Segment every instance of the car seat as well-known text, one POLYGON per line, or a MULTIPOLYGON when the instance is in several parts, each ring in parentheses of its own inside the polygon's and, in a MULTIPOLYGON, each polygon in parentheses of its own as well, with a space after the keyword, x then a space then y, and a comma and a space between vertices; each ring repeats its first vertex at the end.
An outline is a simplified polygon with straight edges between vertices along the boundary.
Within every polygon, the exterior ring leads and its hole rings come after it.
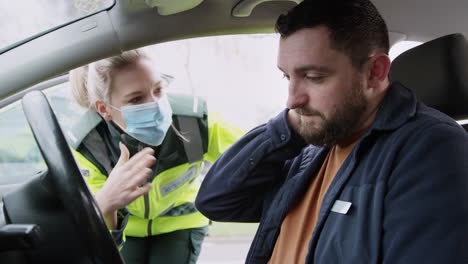
MULTIPOLYGON (((394 59, 390 71, 390 79, 399 82, 413 90, 418 98, 420 100, 427 105, 436 109, 448 115, 458 121, 468 118, 468 42, 462 34, 451 34, 427 42, 404 52, 394 59)), ((468 131, 468 122, 462 126, 468 131)))

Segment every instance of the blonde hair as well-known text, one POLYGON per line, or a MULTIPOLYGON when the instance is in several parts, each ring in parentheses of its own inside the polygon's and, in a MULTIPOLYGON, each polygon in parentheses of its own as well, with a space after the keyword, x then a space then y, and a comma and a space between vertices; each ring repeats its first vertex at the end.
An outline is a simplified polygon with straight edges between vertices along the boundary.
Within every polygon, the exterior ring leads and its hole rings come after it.
POLYGON ((149 59, 147 55, 140 50, 133 50, 129 51, 125 51, 120 55, 100 60, 70 71, 70 81, 72 89, 72 94, 75 101, 80 105, 91 110, 95 110, 95 104, 98 100, 106 103, 110 103, 110 88, 112 84, 112 73, 116 70, 121 69, 127 66, 135 63, 144 58, 149 59))
MULTIPOLYGON (((133 64, 137 62, 141 59, 150 59, 142 50, 132 50, 124 52, 120 55, 97 61, 70 71, 70 81, 72 89, 72 94, 75 101, 81 106, 93 111, 96 111, 95 106, 96 101, 101 101, 105 103, 110 103, 110 88, 112 84, 112 73, 117 70, 133 64)), ((183 140, 189 142, 190 140, 185 137, 172 123, 171 126, 176 134, 178 136, 183 140)))

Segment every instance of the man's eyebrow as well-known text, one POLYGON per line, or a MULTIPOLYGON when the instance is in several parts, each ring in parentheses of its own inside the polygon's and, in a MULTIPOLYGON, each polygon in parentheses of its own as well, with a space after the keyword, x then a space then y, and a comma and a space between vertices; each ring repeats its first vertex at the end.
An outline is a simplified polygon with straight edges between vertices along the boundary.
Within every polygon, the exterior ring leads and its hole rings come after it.
POLYGON ((322 73, 329 74, 335 72, 334 70, 328 67, 316 65, 306 65, 294 69, 294 72, 299 72, 314 71, 322 73))
MULTIPOLYGON (((310 71, 314 71, 327 74, 333 73, 336 71, 332 69, 324 66, 314 65, 306 65, 304 66, 298 67, 294 69, 294 72, 299 73, 310 71)), ((282 72, 284 73, 285 72, 282 68, 278 66, 278 69, 282 72)))

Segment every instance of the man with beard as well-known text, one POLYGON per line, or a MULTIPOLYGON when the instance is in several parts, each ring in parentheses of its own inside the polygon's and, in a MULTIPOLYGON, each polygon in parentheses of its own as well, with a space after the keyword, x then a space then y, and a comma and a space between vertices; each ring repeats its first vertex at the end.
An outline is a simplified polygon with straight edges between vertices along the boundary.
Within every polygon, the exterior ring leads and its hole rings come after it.
POLYGON ((465 194, 468 189, 468 137, 465 131, 450 118, 418 102, 412 92, 398 82, 390 83, 388 76, 390 61, 388 57, 389 44, 387 28, 380 14, 369 0, 306 0, 278 19, 275 27, 281 35, 279 46, 278 67, 289 81, 287 109, 267 123, 252 130, 231 147, 213 166, 205 178, 196 201, 196 206, 204 214, 215 221, 250 222, 261 222, 245 263, 463 263, 468 260, 468 208, 465 194))

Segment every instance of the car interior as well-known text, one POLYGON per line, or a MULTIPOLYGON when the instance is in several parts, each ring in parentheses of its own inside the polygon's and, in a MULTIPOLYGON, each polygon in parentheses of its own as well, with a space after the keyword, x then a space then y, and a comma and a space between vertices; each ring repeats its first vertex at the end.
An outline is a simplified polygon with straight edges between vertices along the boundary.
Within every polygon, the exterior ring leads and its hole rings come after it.
MULTIPOLYGON (((464 36, 460 34, 451 34, 427 42, 415 48, 409 50, 399 55, 392 63, 390 74, 390 79, 399 81, 413 90, 419 99, 427 105, 436 109, 446 114, 456 120, 462 120, 468 118, 468 76, 467 72, 468 66, 468 43, 464 36)), ((463 124, 463 126, 468 132, 468 124, 463 124)))
MULTIPOLYGON (((176 0, 168 1, 146 0, 117 1, 108 8, 50 30, 6 48, 0 51, 0 108, 21 99, 24 112, 48 168, 33 175, 29 181, 16 187, 3 195, 3 209, 0 213, 0 263, 124 263, 114 243, 103 218, 76 164, 61 129, 45 95, 37 90, 40 83, 61 75, 72 69, 93 61, 118 54, 124 51, 152 44, 197 37, 220 35, 264 33, 273 33, 276 17, 293 6, 301 0, 176 0)), ((468 43, 464 36, 468 34, 467 2, 455 0, 443 1, 432 0, 396 1, 375 0, 374 2, 388 23, 391 45, 403 40, 418 40, 426 43, 400 54, 392 63, 390 77, 413 89, 418 97, 427 105, 435 108, 457 120, 468 119, 468 43), (439 20, 445 23, 433 23, 439 20)), ((464 127, 468 132, 468 123, 464 127)))

